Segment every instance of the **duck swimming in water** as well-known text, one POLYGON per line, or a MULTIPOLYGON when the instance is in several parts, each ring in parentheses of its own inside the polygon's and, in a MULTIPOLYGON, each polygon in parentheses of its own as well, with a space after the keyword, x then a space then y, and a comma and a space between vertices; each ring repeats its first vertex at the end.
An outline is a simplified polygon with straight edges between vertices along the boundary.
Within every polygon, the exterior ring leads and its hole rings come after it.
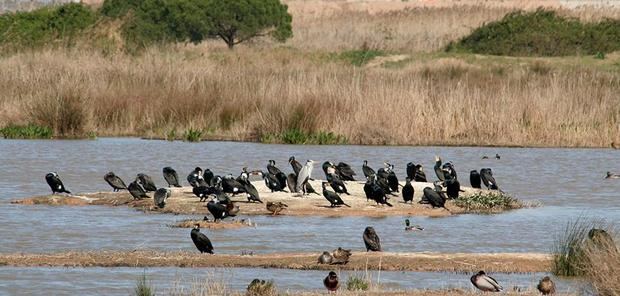
POLYGON ((606 179, 620 179, 620 174, 618 174, 612 173, 608 171, 606 174, 605 180, 606 179))
POLYGON ((418 225, 414 225, 412 226, 409 219, 406 219, 405 222, 406 227, 405 228, 406 231, 411 231, 420 230, 420 231, 424 230, 424 228, 418 225))

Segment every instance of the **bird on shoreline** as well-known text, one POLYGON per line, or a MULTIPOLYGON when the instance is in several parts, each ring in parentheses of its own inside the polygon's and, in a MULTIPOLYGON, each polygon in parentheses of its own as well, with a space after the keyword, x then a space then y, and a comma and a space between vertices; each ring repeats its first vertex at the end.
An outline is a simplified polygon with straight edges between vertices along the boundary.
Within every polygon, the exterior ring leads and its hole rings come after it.
POLYGON ((350 195, 344 182, 340 178, 337 174, 331 173, 327 175, 327 181, 329 184, 334 190, 337 193, 350 195))
POLYGON ((306 195, 307 193, 306 185, 312 173, 314 162, 313 160, 307 160, 306 164, 304 165, 300 171, 300 172, 297 177, 297 182, 296 186, 297 192, 302 192, 302 195, 306 195))
POLYGON ((485 272, 481 270, 476 274, 471 277, 470 280, 475 287, 482 291, 487 292, 499 292, 503 290, 503 289, 498 283, 495 279, 485 274, 485 272))
POLYGON ((129 192, 132 196, 134 200, 139 200, 145 198, 149 198, 141 184, 140 178, 136 178, 134 181, 129 184, 128 189, 129 192))
POLYGON ((387 163, 386 162, 388 175, 386 179, 387 179, 389 187, 392 192, 399 192, 399 182, 397 177, 393 169, 394 169, 394 165, 392 164, 387 163))
POLYGON ((440 189, 437 184, 435 184, 436 188, 434 189, 429 188, 431 187, 425 187, 423 190, 423 197, 420 202, 421 203, 426 203, 430 204, 433 208, 443 208, 449 212, 451 211, 445 207, 446 198, 443 197, 441 192, 440 189))
POLYGON ((157 190, 157 187, 150 176, 147 175, 142 173, 138 173, 137 177, 140 181, 140 183, 146 192, 155 191, 157 190))
POLYGON ((47 174, 46 174, 45 178, 47 183, 51 189, 52 190, 52 194, 60 193, 64 193, 71 194, 71 192, 66 189, 58 174, 55 172, 51 172, 47 174))
POLYGON ((411 179, 408 177, 407 177, 404 185, 402 191, 402 196, 405 203, 410 202, 412 203, 414 195, 414 189, 411 183, 411 179))
POLYGON ((179 183, 179 178, 177 173, 173 168, 169 167, 164 167, 162 170, 165 181, 167 182, 169 187, 182 187, 179 183))
POLYGON ((490 190, 499 190, 499 188, 493 176, 492 171, 490 168, 482 168, 480 171, 480 176, 482 181, 489 191, 490 190))
POLYGON ((363 238, 367 251, 373 251, 378 252, 382 251, 380 243, 380 239, 373 227, 369 226, 367 227, 366 227, 363 234, 363 238))
POLYGON ((127 187, 123 180, 119 177, 113 172, 108 172, 108 173, 104 175, 104 180, 112 187, 114 192, 117 192, 124 189, 125 189, 126 191, 127 187))
POLYGON ((334 271, 330 271, 326 278, 323 280, 324 285, 328 291, 328 293, 335 292, 337 291, 340 285, 339 280, 337 275, 334 271))
POLYGON ((362 170, 365 177, 367 178, 373 175, 376 175, 376 172, 372 168, 368 166, 368 162, 369 161, 365 160, 363 162, 362 170))
POLYGON ((546 276, 540 280, 537 286, 537 288, 542 294, 543 295, 550 295, 555 294, 555 285, 553 281, 551 280, 549 276, 546 276))
POLYGON ((166 201, 171 195, 170 189, 166 188, 159 188, 154 194, 154 203, 156 207, 160 208, 160 209, 165 207, 166 201))
POLYGON ((206 253, 213 254, 214 249, 211 242, 207 236, 203 233, 200 232, 200 226, 199 224, 195 224, 193 229, 191 230, 190 235, 190 236, 196 247, 201 253, 206 253))
POLYGON ((337 247, 339 248, 332 251, 332 255, 333 259, 331 264, 343 264, 343 265, 348 263, 350 258, 352 254, 350 249, 342 249, 341 247, 337 247))
POLYGON ((289 206, 288 205, 284 203, 280 202, 267 202, 266 205, 266 209, 271 212, 272 216, 279 215, 279 213, 289 206))
POLYGON ((334 192, 327 189, 327 185, 330 183, 324 182, 322 184, 323 192, 323 196, 329 201, 331 205, 329 206, 334 207, 344 205, 348 207, 350 207, 350 205, 346 204, 337 193, 334 192))
POLYGON ((471 170, 470 173, 470 183, 473 188, 477 188, 480 189, 481 187, 481 177, 477 170, 471 170))
POLYGON ((318 263, 321 264, 331 264, 333 260, 333 258, 329 251, 325 251, 319 256, 318 261, 318 263))
POLYGON ((291 156, 289 159, 289 163, 291 166, 293 170, 295 175, 298 175, 301 170, 303 166, 296 160, 294 156, 291 156))

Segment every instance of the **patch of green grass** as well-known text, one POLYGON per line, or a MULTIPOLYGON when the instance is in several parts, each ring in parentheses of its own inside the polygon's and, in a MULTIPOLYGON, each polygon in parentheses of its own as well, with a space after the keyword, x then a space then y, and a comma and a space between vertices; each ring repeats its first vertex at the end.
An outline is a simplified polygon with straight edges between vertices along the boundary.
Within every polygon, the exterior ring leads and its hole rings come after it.
POLYGON ((593 226, 592 223, 580 217, 573 221, 568 222, 563 232, 558 235, 553 246, 553 262, 552 271, 555 275, 562 276, 580 276, 584 274, 585 261, 587 258, 584 247, 585 247, 584 242, 593 226))
POLYGON ((183 138, 185 141, 192 142, 197 142, 201 141, 203 132, 204 131, 200 130, 191 128, 187 130, 186 130, 183 136, 183 138))
POLYGON ((172 128, 174 129, 170 129, 166 134, 166 140, 168 141, 172 141, 176 140, 177 134, 176 136, 177 132, 176 128, 172 128))
POLYGON ((523 208, 523 203, 517 199, 507 194, 497 191, 480 191, 468 196, 460 195, 453 203, 459 207, 464 208, 468 211, 481 211, 504 210, 523 208))
POLYGON ((370 288, 370 283, 366 280, 364 278, 353 275, 351 275, 347 280, 346 284, 347 290, 352 291, 366 291, 370 288))
POLYGON ((298 129, 293 128, 279 134, 265 134, 259 140, 264 143, 273 143, 296 144, 323 145, 330 145, 347 144, 348 142, 345 136, 337 135, 332 132, 321 131, 308 133, 298 129))
POLYGON ((383 56, 386 54, 380 50, 363 48, 359 50, 352 50, 343 52, 337 55, 339 59, 344 60, 355 66, 362 66, 375 58, 379 56, 383 56))
POLYGON ((447 46, 446 51, 469 52, 483 54, 515 56, 549 56, 592 55, 620 50, 620 20, 606 19, 596 23, 585 23, 575 18, 571 18, 558 15, 555 11, 542 9, 531 12, 518 11, 508 14, 500 20, 485 24, 475 30, 469 35, 456 42, 451 43, 447 46))
POLYGON ((35 125, 36 124, 20 125, 16 125, 10 124, 0 129, 0 133, 4 138, 9 139, 48 139, 52 138, 53 134, 52 129, 48 127, 35 125))
POLYGON ((155 294, 153 289, 148 282, 145 274, 143 274, 137 281, 136 286, 134 289, 134 295, 137 296, 154 296, 155 294))

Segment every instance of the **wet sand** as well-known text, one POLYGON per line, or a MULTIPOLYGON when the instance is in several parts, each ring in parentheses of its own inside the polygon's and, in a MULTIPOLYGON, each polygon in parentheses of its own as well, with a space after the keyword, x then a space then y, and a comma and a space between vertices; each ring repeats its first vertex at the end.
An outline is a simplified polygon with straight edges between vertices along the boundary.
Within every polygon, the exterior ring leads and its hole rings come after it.
POLYGON ((445 254, 439 253, 423 253, 353 252, 349 262, 345 265, 322 265, 317 263, 317 259, 320 253, 298 253, 247 255, 241 255, 201 254, 197 252, 166 252, 151 250, 138 250, 134 251, 83 251, 42 254, 17 253, 11 254, 0 254, 0 265, 20 266, 105 267, 235 267, 278 268, 308 270, 383 270, 390 271, 459 272, 469 273, 484 270, 488 272, 548 272, 551 267, 551 256, 547 254, 527 253, 470 254, 464 253, 445 254))
MULTIPOLYGON (((263 202, 273 201, 285 202, 288 206, 280 215, 307 216, 367 216, 371 217, 394 216, 422 216, 439 217, 465 213, 465 209, 456 206, 450 201, 445 205, 449 210, 438 208, 433 209, 430 205, 418 204, 424 187, 432 187, 432 183, 412 183, 415 191, 413 203, 404 203, 400 193, 396 196, 391 196, 389 201, 393 206, 378 205, 373 201, 368 201, 365 196, 362 182, 345 182, 351 195, 341 194, 341 198, 352 207, 341 207, 331 208, 329 203, 322 195, 321 180, 311 181, 311 184, 320 194, 312 194, 302 197, 299 193, 279 192, 272 193, 262 181, 253 181, 263 202)), ((18 200, 13 200, 12 203, 28 205, 44 204, 49 205, 66 205, 79 206, 90 205, 129 206, 145 212, 156 212, 177 214, 210 215, 206 207, 206 203, 202 203, 193 194, 190 186, 181 188, 172 188, 172 197, 168 200, 164 210, 154 207, 152 198, 140 200, 134 200, 127 191, 87 193, 72 196, 68 195, 49 195, 32 197, 18 200)), ((240 215, 270 215, 271 213, 265 209, 265 204, 248 202, 244 193, 231 197, 240 208, 240 215)), ((480 190, 468 187, 461 187, 464 195, 471 194, 480 190)))

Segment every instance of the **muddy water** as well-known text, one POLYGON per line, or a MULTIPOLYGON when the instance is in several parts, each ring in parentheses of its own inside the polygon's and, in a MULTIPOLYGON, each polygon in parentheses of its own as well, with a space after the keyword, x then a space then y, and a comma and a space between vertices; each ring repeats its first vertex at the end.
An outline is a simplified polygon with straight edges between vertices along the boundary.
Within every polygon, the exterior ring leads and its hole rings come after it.
MULTIPOLYGON (((404 178, 405 164, 411 160, 426 165, 428 178, 434 179, 433 156, 438 153, 443 159, 454 163, 462 183, 468 183, 468 171, 491 166, 502 189, 524 200, 538 200, 545 205, 540 208, 520 210, 498 215, 466 215, 442 218, 413 217, 413 223, 426 227, 424 232, 404 233, 402 222, 404 217, 375 218, 354 217, 340 218, 318 217, 252 217, 259 227, 208 232, 218 252, 237 254, 244 250, 265 253, 284 251, 317 251, 341 246, 362 251, 361 233, 366 225, 373 225, 381 237, 385 250, 392 251, 488 252, 549 252, 555 232, 563 228, 566 222, 579 216, 595 217, 611 222, 620 220, 620 180, 603 180, 606 171, 620 172, 620 151, 601 149, 527 149, 505 148, 333 146, 300 146, 221 142, 188 143, 180 142, 148 141, 136 139, 100 139, 93 141, 34 141, 0 140, 0 248, 0 252, 46 252, 76 249, 139 249, 194 250, 187 229, 170 228, 166 225, 187 217, 170 215, 146 215, 127 208, 84 207, 17 206, 8 203, 11 199, 48 193, 49 189, 44 180, 45 173, 53 170, 59 173, 68 189, 74 192, 87 192, 111 190, 101 177, 108 171, 113 170, 128 183, 139 172, 150 174, 161 187, 165 182, 161 175, 161 167, 173 166, 183 179, 196 166, 207 167, 219 174, 232 173, 236 176, 242 166, 265 169, 267 159, 275 159, 282 170, 291 171, 286 161, 291 154, 302 160, 310 158, 318 161, 313 176, 321 178, 320 164, 325 160, 344 161, 352 165, 361 175, 361 163, 365 158, 376 170, 385 160, 394 163, 399 177, 404 178), (480 156, 500 153, 501 159, 482 160, 480 156)), ((105 269, 90 269, 83 272, 96 273, 97 277, 112 281, 116 273, 131 273, 132 269, 111 272, 105 269)), ((27 274, 45 276, 49 269, 25 269, 27 274)), ((299 271, 285 271, 303 277, 299 271)))

